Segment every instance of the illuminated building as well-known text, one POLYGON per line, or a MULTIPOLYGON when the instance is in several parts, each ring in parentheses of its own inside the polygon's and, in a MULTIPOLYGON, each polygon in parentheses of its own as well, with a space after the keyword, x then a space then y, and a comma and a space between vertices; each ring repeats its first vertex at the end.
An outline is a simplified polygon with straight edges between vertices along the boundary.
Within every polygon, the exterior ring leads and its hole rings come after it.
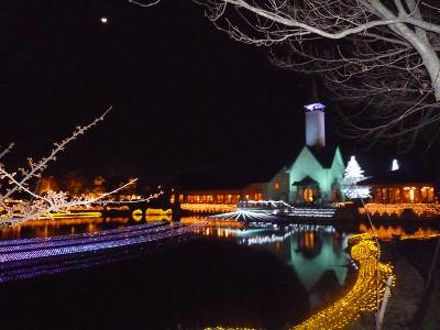
POLYGON ((344 199, 341 190, 341 184, 345 167, 341 152, 339 147, 330 147, 326 145, 325 133, 325 105, 319 102, 315 102, 304 106, 305 114, 305 144, 297 153, 295 159, 290 163, 270 168, 254 165, 252 169, 241 169, 235 172, 228 169, 222 169, 219 173, 205 169, 204 174, 196 173, 192 175, 184 175, 175 180, 176 194, 172 199, 185 207, 182 209, 189 209, 189 204, 208 205, 236 205, 238 201, 255 200, 279 200, 294 204, 318 205, 335 203, 344 199))
POLYGON ((286 174, 289 179, 288 184, 288 201, 292 203, 319 204, 326 204, 341 201, 343 198, 341 191, 341 184, 345 167, 339 147, 333 148, 326 146, 325 133, 325 105, 318 102, 304 106, 305 110, 306 124, 306 144, 301 151, 292 164, 286 168, 286 174))
MULTIPOLYGON (((410 173, 403 170, 394 170, 378 176, 362 181, 360 185, 371 187, 371 192, 372 196, 370 202, 366 204, 366 207, 371 214, 382 216, 401 216, 406 212, 410 211, 414 216, 425 217, 436 216, 440 215, 440 206, 437 202, 437 188, 435 180, 424 174, 418 173, 410 173)), ((366 209, 361 208, 359 213, 364 214, 366 209)))

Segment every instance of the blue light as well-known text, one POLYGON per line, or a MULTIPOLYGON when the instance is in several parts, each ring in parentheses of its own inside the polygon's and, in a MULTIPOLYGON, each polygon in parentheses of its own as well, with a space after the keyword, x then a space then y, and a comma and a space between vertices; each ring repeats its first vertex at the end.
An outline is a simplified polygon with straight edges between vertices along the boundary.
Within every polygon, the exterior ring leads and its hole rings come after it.
POLYGON ((323 110, 327 107, 325 105, 319 102, 315 103, 314 103, 306 105, 303 107, 305 108, 307 112, 317 111, 317 110, 321 111, 325 111, 323 110))

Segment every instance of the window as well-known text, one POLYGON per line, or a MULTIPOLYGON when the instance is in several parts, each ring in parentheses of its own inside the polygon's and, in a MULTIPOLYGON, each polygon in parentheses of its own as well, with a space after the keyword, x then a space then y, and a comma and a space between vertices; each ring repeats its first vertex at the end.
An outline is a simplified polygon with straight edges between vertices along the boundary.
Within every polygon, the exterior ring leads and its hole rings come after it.
POLYGON ((280 188, 280 184, 277 180, 277 182, 275 182, 274 187, 275 190, 279 190, 280 188))
POLYGON ((314 193, 312 188, 305 188, 304 190, 303 197, 305 202, 309 203, 313 202, 315 198, 314 193))

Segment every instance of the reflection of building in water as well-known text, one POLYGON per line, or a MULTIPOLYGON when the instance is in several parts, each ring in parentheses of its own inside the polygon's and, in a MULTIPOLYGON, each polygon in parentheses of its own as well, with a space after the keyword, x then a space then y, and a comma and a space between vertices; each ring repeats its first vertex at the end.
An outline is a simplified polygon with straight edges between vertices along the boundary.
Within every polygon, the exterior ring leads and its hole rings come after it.
MULTIPOLYGON (((345 266, 349 259, 348 255, 341 251, 347 246, 347 239, 340 240, 341 246, 340 252, 336 252, 333 246, 332 236, 335 234, 325 233, 320 233, 320 248, 318 253, 312 257, 305 255, 300 245, 302 240, 294 236, 290 240, 290 263, 294 268, 301 281, 308 291, 311 291, 317 284, 326 271, 332 271, 335 273, 337 280, 340 285, 344 284, 345 279, 347 275, 347 268, 345 266)), ((311 242, 311 238, 309 235, 308 242, 311 242)))
POLYGON ((308 231, 298 235, 298 239, 297 237, 299 249, 298 251, 302 253, 305 257, 309 258, 313 258, 317 256, 320 252, 321 250, 322 244, 319 233, 317 232, 312 231, 308 231))
POLYGON ((340 284, 337 278, 337 276, 334 270, 328 270, 323 273, 314 286, 311 290, 310 300, 312 306, 321 305, 325 302, 330 302, 328 301, 334 300, 340 290, 340 284))
POLYGON ((335 232, 331 239, 333 244, 332 245, 334 253, 339 254, 343 252, 343 243, 344 235, 335 232))
POLYGON ((13 226, 9 226, 0 228, 0 240, 4 240, 39 237, 45 237, 74 234, 88 232, 95 232, 104 229, 127 224, 130 220, 128 217, 105 217, 107 218, 98 217, 96 218, 72 218, 52 220, 34 220, 21 223, 13 226))
MULTIPOLYGON (((381 225, 379 226, 373 226, 374 232, 380 240, 388 241, 394 238, 398 238, 402 240, 409 239, 421 239, 421 240, 434 238, 436 237, 440 237, 440 230, 427 227, 420 227, 416 229, 410 230, 405 228, 401 226, 387 226, 381 225)), ((373 234, 372 229, 368 226, 364 224, 359 224, 359 232, 368 232, 373 234)))
POLYGON ((345 167, 339 147, 330 147, 326 145, 325 134, 325 105, 315 101, 305 106, 305 115, 306 137, 305 145, 296 151, 294 160, 290 163, 272 166, 252 165, 252 167, 236 169, 226 168, 203 169, 182 175, 175 180, 176 190, 176 196, 171 199, 177 201, 182 205, 183 210, 191 204, 207 204, 234 205, 241 200, 282 200, 289 203, 310 204, 325 204, 339 201, 343 198, 340 187, 345 167))

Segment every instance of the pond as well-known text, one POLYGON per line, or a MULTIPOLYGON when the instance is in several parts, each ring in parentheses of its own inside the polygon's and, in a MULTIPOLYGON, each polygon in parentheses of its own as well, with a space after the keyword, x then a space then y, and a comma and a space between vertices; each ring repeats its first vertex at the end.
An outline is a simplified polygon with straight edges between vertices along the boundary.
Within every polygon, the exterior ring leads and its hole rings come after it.
MULTIPOLYGON (((10 283, 0 286, 0 304, 3 316, 0 320, 0 324, 8 328, 32 323, 37 328, 115 328, 126 327, 150 329, 201 328, 208 326, 242 326, 281 329, 300 322, 316 310, 335 301, 351 283, 355 273, 346 250, 347 240, 352 232, 368 231, 368 227, 357 226, 355 230, 338 228, 330 225, 302 224, 275 225, 271 224, 246 225, 233 221, 216 221, 209 227, 201 227, 196 230, 202 238, 131 259, 57 275, 46 276, 31 280, 10 283)), ((18 238, 41 237, 89 232, 140 223, 129 218, 98 218, 92 219, 44 220, 0 229, 1 240, 18 238)), ((408 234, 400 225, 375 228, 380 234, 388 236, 419 233, 425 229, 413 228, 408 234)), ((199 222, 198 218, 181 218, 183 224, 193 224, 199 222)))

